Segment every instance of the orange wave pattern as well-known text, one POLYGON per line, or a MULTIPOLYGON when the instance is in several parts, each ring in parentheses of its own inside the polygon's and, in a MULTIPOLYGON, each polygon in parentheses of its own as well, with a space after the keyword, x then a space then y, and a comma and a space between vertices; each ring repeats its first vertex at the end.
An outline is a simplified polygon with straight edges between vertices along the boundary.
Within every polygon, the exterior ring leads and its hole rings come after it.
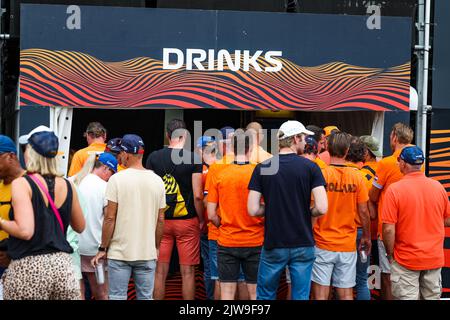
MULTIPOLYGON (((20 63, 20 106, 59 106, 103 108, 204 108, 254 110, 303 110, 307 111, 364 110, 386 111, 395 110, 409 111, 409 97, 410 63, 384 69, 354 66, 339 62, 335 62, 313 67, 302 67, 282 58, 283 69, 278 72, 258 72, 251 68, 248 72, 228 70, 226 65, 224 71, 172 70, 162 70, 162 61, 142 57, 120 62, 105 62, 87 54, 70 51, 55 51, 40 49, 21 50, 20 63)), ((261 67, 272 65, 261 57, 257 60, 261 67)))
MULTIPOLYGON (((431 130, 430 137, 430 153, 429 172, 429 176, 438 181, 444 186, 450 199, 450 130, 431 130)), ((446 297, 450 297, 450 228, 446 228, 446 239, 444 243, 445 265, 442 269, 442 279, 443 291, 446 295, 446 297)))

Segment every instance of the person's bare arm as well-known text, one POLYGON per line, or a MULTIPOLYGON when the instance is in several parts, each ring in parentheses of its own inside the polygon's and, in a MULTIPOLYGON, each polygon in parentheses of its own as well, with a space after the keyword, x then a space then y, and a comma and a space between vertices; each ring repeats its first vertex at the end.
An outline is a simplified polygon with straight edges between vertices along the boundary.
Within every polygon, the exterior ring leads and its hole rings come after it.
POLYGON ((374 186, 372 186, 372 187, 369 191, 369 197, 370 201, 375 202, 373 203, 378 203, 381 192, 381 190, 374 186))
POLYGON ((1 220, 0 228, 10 235, 23 240, 29 240, 33 237, 35 229, 34 217, 34 213, 31 200, 32 194, 31 188, 25 178, 17 178, 12 183, 12 206, 14 210, 14 220, 10 221, 5 220, 1 220))
POLYGON ((108 248, 114 232, 116 221, 117 216, 118 204, 117 203, 112 201, 108 201, 108 204, 106 208, 102 230, 102 236, 101 247, 108 248))
POLYGON ((205 222, 204 219, 204 211, 203 194, 202 177, 202 173, 196 173, 192 174, 192 184, 193 188, 194 204, 198 217, 200 224, 200 229, 203 229, 203 226, 205 222))
POLYGON ((393 224, 383 223, 382 228, 383 241, 388 258, 391 262, 392 260, 394 248, 395 238, 395 224, 393 224))
POLYGON ((208 219, 217 227, 221 226, 220 225, 220 222, 221 220, 217 213, 217 207, 218 207, 217 203, 210 202, 209 201, 207 205, 208 219))
POLYGON ((257 217, 264 216, 265 212, 265 205, 261 203, 261 199, 262 195, 261 193, 253 190, 250 190, 248 196, 247 207, 248 213, 250 216, 257 217))
POLYGON ((325 215, 328 210, 328 203, 327 194, 324 186, 319 186, 312 189, 312 193, 314 200, 314 206, 311 210, 311 215, 314 217, 319 217, 323 215, 325 215))
POLYGON ((85 219, 80 205, 77 191, 71 181, 70 185, 72 189, 73 197, 72 205, 71 216, 70 224, 73 230, 78 233, 82 233, 84 231, 85 227, 85 219))
POLYGON ((367 204, 368 205, 369 215, 371 220, 376 220, 378 216, 378 208, 377 204, 369 200, 367 204))
POLYGON ((155 235, 155 240, 156 249, 159 250, 160 244, 163 236, 164 222, 164 216, 165 208, 161 209, 159 209, 155 235))
MULTIPOLYGON (((102 238, 100 247, 107 249, 109 247, 114 231, 116 222, 118 205, 117 203, 112 201, 108 201, 108 205, 106 206, 103 224, 102 231, 102 238)), ((99 263, 99 259, 100 260, 107 256, 105 251, 98 251, 95 257, 91 261, 91 265, 95 266, 99 263)))
POLYGON ((368 256, 371 251, 371 245, 370 224, 370 219, 368 207, 367 202, 363 202, 365 203, 359 203, 358 206, 358 213, 362 227, 363 232, 358 250, 362 251, 362 247, 368 256))

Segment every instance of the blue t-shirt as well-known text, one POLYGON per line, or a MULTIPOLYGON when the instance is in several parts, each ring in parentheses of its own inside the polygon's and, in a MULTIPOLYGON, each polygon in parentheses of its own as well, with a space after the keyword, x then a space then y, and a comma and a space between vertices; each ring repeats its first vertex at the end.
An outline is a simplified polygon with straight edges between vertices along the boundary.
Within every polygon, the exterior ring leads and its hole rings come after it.
POLYGON ((315 163, 303 157, 293 154, 281 154, 270 159, 256 166, 249 184, 249 189, 260 192, 264 198, 265 206, 265 231, 264 248, 269 250, 275 248, 289 248, 314 246, 314 241, 311 220, 311 213, 310 209, 311 199, 311 190, 316 187, 327 185, 320 169, 315 163), (270 166, 273 161, 279 161, 279 169, 277 173, 273 175, 265 175, 261 174, 261 169, 270 166))

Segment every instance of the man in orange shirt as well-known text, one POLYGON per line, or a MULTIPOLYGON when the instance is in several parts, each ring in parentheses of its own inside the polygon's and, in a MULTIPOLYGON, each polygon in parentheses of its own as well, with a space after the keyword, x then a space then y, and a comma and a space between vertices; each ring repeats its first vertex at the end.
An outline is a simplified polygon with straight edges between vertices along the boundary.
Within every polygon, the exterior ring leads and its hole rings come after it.
POLYGON ((319 151, 319 158, 327 164, 325 165, 329 165, 331 160, 330 159, 330 154, 328 150, 328 141, 331 135, 341 131, 335 126, 328 126, 323 129, 324 135, 324 149, 323 151, 319 151))
POLYGON ((444 227, 450 226, 450 205, 445 189, 439 182, 427 177, 421 171, 421 167, 424 162, 424 155, 421 149, 415 146, 403 148, 398 159, 400 171, 405 175, 400 181, 392 184, 385 194, 382 210, 383 234, 383 239, 388 259, 391 264, 391 275, 392 293, 395 298, 402 300, 409 300, 427 299, 439 300, 441 293, 441 269, 444 264, 444 257, 443 244, 445 236, 444 227))
MULTIPOLYGON (((231 164, 234 160, 234 155, 231 144, 232 138, 236 130, 228 125, 220 129, 220 135, 216 145, 218 149, 220 158, 213 164, 209 167, 208 174, 206 178, 204 194, 207 196, 210 183, 210 176, 214 175, 216 171, 220 171, 224 167, 224 164, 231 164)), ((208 232, 209 246, 210 250, 211 270, 211 278, 215 280, 215 298, 217 301, 220 297, 220 284, 218 276, 217 256, 218 244, 217 246, 218 234, 218 228, 211 223, 208 232)), ((239 300, 248 300, 248 292, 243 273, 241 272, 239 279, 237 296, 239 300)), ((220 216, 220 208, 218 208, 218 213, 220 216)))
POLYGON ((222 300, 233 300, 236 294, 237 284, 241 266, 244 274, 250 300, 256 300, 256 286, 261 248, 264 240, 264 223, 262 218, 251 217, 248 213, 247 208, 248 187, 255 165, 248 162, 251 150, 251 140, 249 135, 242 132, 236 132, 232 139, 232 144, 235 156, 234 162, 226 165, 223 169, 212 176, 208 192, 208 203, 207 207, 209 219, 219 228, 218 246, 218 267, 222 300), (220 209, 220 217, 217 213, 218 205, 220 209))
POLYGON ((357 250, 363 250, 368 254, 371 248, 369 217, 367 206, 368 197, 366 184, 358 171, 345 165, 345 158, 351 142, 351 135, 344 133, 336 133, 330 136, 328 143, 328 148, 331 158, 331 164, 321 171, 327 184, 328 208, 327 214, 318 219, 314 227, 314 233, 316 244, 316 259, 313 266, 312 277, 312 289, 313 299, 320 300, 328 300, 330 285, 335 287, 339 300, 353 300, 353 287, 355 286, 356 272, 357 250), (359 249, 356 247, 357 227, 355 221, 358 214, 363 228, 359 249))
POLYGON ((373 182, 373 185, 369 193, 369 197, 373 207, 377 207, 378 221, 378 241, 379 263, 381 274, 381 298, 384 300, 392 300, 390 274, 390 265, 386 257, 386 253, 382 239, 382 233, 381 210, 384 198, 384 196, 390 185, 400 180, 403 176, 399 169, 397 159, 400 154, 402 149, 410 144, 413 139, 413 129, 402 123, 398 123, 393 126, 390 136, 390 146, 393 153, 391 156, 384 158, 378 162, 377 175, 373 182))
POLYGON ((272 154, 271 154, 262 148, 261 144, 264 139, 264 135, 262 125, 257 122, 250 122, 246 128, 246 132, 250 133, 252 137, 252 143, 253 143, 249 161, 254 164, 258 164, 272 157, 272 154))
POLYGON ((88 126, 84 135, 89 146, 76 152, 73 157, 68 175, 69 177, 73 176, 79 172, 83 167, 85 162, 91 153, 103 153, 106 147, 106 139, 107 131, 101 123, 97 122, 91 122, 88 126))

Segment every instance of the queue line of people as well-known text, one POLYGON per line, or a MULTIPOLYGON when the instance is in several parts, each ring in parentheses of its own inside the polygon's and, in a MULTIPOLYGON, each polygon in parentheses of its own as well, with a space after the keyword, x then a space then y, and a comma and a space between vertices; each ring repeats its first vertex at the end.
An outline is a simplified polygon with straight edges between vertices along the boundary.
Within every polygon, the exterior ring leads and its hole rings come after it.
POLYGON ((89 146, 75 153, 69 172, 70 180, 62 179, 57 171, 58 137, 49 129, 41 126, 19 140, 25 147, 26 172, 20 166, 14 144, 8 137, 0 136, 0 189, 9 191, 11 202, 6 211, 1 209, 0 228, 4 239, 9 235, 6 252, 0 253, 0 263, 7 268, 3 276, 4 299, 76 299, 84 297, 85 290, 81 272, 87 279, 94 299, 126 299, 129 279, 133 277, 138 299, 164 299, 166 281, 173 248, 177 246, 182 282, 183 299, 195 299, 195 266, 203 260, 206 290, 208 299, 276 299, 281 273, 285 272, 290 283, 289 298, 327 300, 335 293, 338 299, 353 299, 355 288, 357 300, 370 300, 367 283, 374 224, 377 228, 379 259, 382 275, 382 297, 386 299, 438 299, 440 295, 440 268, 444 265, 443 249, 444 227, 450 225, 450 206, 443 186, 423 174, 424 155, 418 147, 411 145, 413 134, 409 127, 400 123, 394 126, 390 136, 392 155, 377 162, 381 155, 378 141, 372 136, 353 137, 332 125, 323 129, 313 125, 305 126, 297 121, 285 121, 278 131, 279 152, 273 155, 260 147, 264 137, 261 125, 253 121, 245 129, 221 128, 219 140, 208 136, 199 137, 194 152, 185 149, 188 133, 184 121, 176 119, 167 124, 168 147, 150 153, 144 166, 145 145, 141 137, 131 134, 106 141, 106 128, 97 122, 89 124, 85 134, 89 146), (107 282, 98 284, 94 275, 99 264, 107 265, 107 282), (42 268, 47 263, 53 263, 54 268, 49 270, 42 268), (28 290, 19 289, 18 283, 27 285, 28 290), (24 272, 32 266, 37 272, 24 272))

